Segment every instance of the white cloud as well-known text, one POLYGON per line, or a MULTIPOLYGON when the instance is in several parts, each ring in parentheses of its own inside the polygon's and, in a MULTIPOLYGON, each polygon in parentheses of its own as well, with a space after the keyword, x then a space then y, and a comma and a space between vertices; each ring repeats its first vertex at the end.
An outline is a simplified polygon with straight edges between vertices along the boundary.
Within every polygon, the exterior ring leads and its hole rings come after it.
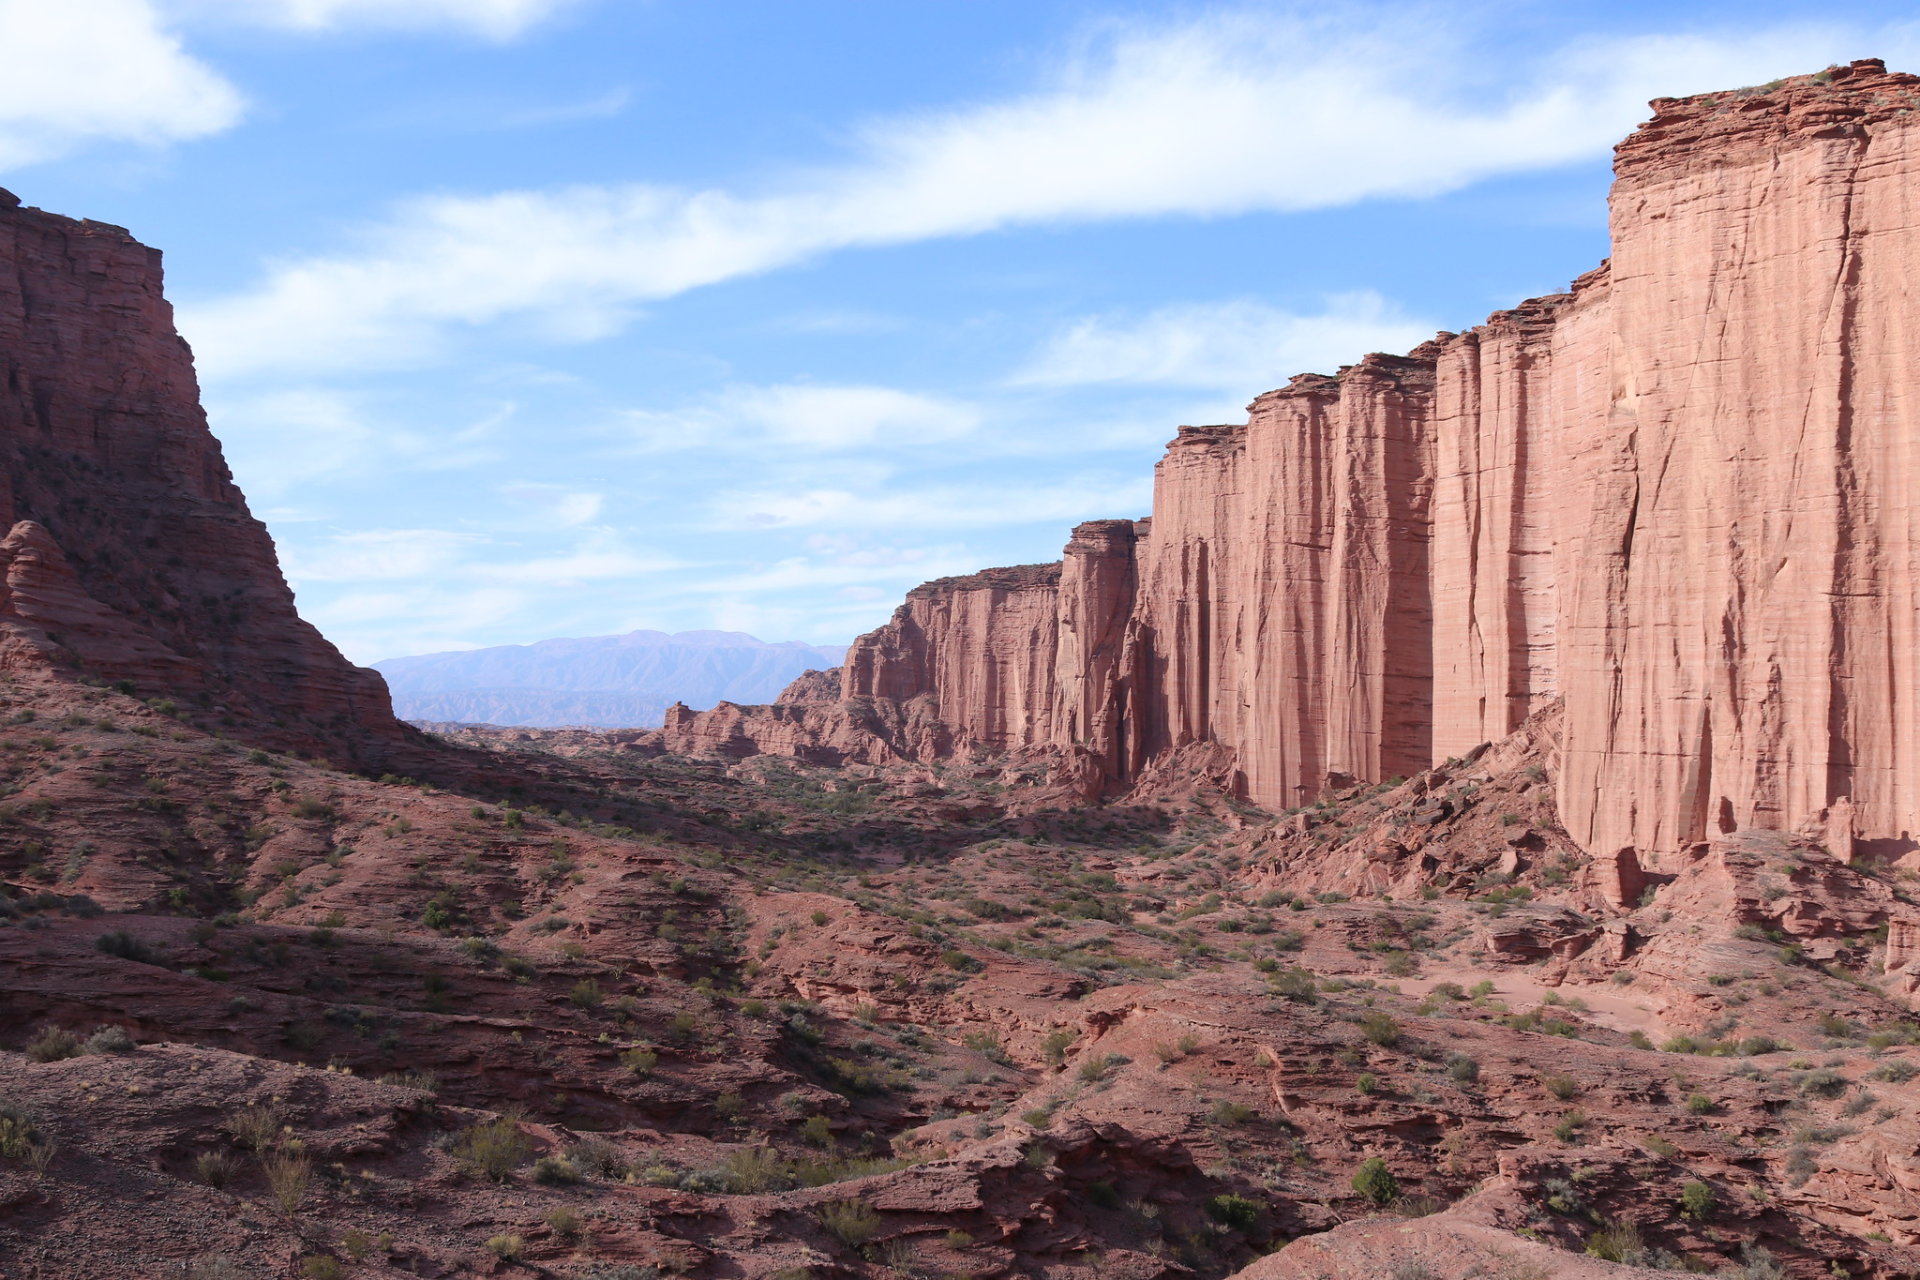
POLYGON ((1231 389, 1245 393, 1277 384, 1299 370, 1331 372, 1371 351, 1401 353, 1434 335, 1437 325, 1409 318, 1376 293, 1359 292, 1331 297, 1318 315, 1295 314, 1248 300, 1166 307, 1137 320, 1090 317, 1057 334, 1015 379, 1016 383, 1053 386, 1117 383, 1231 389))
POLYGON ((691 449, 763 450, 772 444, 815 452, 861 448, 878 442, 896 448, 964 437, 978 426, 982 414, 970 404, 880 386, 790 384, 729 387, 694 405, 671 411, 630 411, 620 416, 622 424, 649 452, 691 449))
POLYGON ((1425 22, 1357 29, 1262 17, 1214 17, 1178 27, 1122 30, 1021 98, 874 123, 858 133, 852 162, 794 176, 753 195, 629 184, 430 198, 405 203, 345 252, 278 263, 255 289, 183 311, 184 326, 214 373, 229 376, 303 366, 393 365, 435 359, 457 329, 517 318, 557 338, 587 339, 616 330, 639 304, 846 247, 886 245, 1039 223, 1329 208, 1371 198, 1429 196, 1498 174, 1599 156, 1642 116, 1648 97, 1759 81, 1848 54, 1862 33, 1827 27, 1601 41, 1550 52, 1530 67, 1503 62, 1497 84, 1461 84, 1459 68, 1480 62, 1425 22))
POLYGON ((411 580, 443 575, 458 564, 467 550, 483 540, 473 535, 430 529, 356 531, 335 535, 329 543, 317 549, 289 549, 281 555, 287 578, 297 584, 315 582, 361 582, 411 580))
POLYGON ((280 550, 286 574, 300 598, 302 612, 355 660, 370 661, 402 653, 433 652, 476 645, 475 636, 498 634, 504 625, 528 637, 576 633, 584 614, 591 617, 597 598, 579 589, 590 584, 628 583, 687 566, 682 560, 628 545, 617 532, 595 528, 569 534, 573 545, 555 547, 546 542, 531 550, 508 538, 460 530, 415 528, 361 530, 308 538, 280 550))
POLYGON ((562 486, 546 484, 517 484, 503 487, 501 493, 511 501, 547 512, 559 524, 569 526, 583 525, 596 519, 604 508, 605 497, 604 493, 572 491, 562 486))
POLYGON ((857 492, 852 489, 819 487, 796 491, 729 492, 718 495, 712 505, 715 524, 733 528, 756 528, 821 526, 836 529, 913 529, 991 527, 1028 523, 1066 523, 1085 519, 1146 513, 1151 499, 1151 478, 1140 477, 1122 480, 1066 478, 1057 483, 984 487, 968 485, 929 486, 915 490, 893 485, 882 491, 857 492))
POLYGON ((237 395, 211 392, 205 397, 209 420, 243 489, 256 500, 279 501, 292 494, 310 491, 315 481, 398 471, 447 471, 487 464, 498 459, 498 435, 518 409, 507 401, 466 425, 431 432, 400 427, 392 419, 392 411, 376 404, 366 395, 324 387, 296 387, 237 395))
POLYGON ((186 16, 320 33, 353 27, 412 29, 441 27, 467 31, 496 41, 514 38, 577 0, 175 0, 171 7, 186 16))
POLYGON ((213 70, 184 52, 176 38, 164 30, 149 0, 0 0, 0 170, 54 158, 90 141, 122 141, 154 146, 220 132, 239 121, 243 105, 239 92, 213 70))

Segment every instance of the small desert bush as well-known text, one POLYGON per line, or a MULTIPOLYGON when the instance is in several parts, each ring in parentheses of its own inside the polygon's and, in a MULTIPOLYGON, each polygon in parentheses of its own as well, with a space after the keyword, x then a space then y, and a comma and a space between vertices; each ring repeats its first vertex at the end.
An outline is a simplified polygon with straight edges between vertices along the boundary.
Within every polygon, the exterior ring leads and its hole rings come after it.
POLYGON ((1577 1096, 1581 1091, 1579 1083, 1571 1076, 1560 1074, 1550 1074, 1541 1078, 1542 1087, 1554 1098, 1563 1101, 1569 1100, 1577 1096))
POLYGON ((1396 1020, 1384 1012, 1375 1011, 1364 1015, 1360 1022, 1362 1033, 1370 1042, 1383 1047, 1394 1047, 1401 1039, 1401 1030, 1396 1020))
POLYGON ((1711 1216, 1717 1205, 1717 1196, 1712 1187, 1703 1181, 1691 1180, 1684 1184, 1681 1191, 1680 1204, 1682 1215, 1699 1222, 1711 1216))
POLYGON ((1615 1221, 1601 1227, 1591 1234, 1586 1241, 1585 1253, 1606 1261, 1618 1263, 1638 1263, 1645 1254, 1645 1246, 1638 1228, 1630 1222, 1615 1221))
POLYGON ((1210 1114, 1212 1122, 1219 1125, 1238 1125, 1246 1123, 1256 1117, 1258 1113, 1252 1108, 1239 1103, 1223 1099, 1215 1104, 1210 1114))
POLYGON ((242 1166, 239 1158, 226 1150, 216 1150, 201 1153, 194 1160, 194 1172, 199 1181, 214 1189, 224 1188, 238 1177, 242 1166))
POLYGON ((840 1201, 822 1205, 817 1211, 817 1218, 821 1226, 845 1245, 857 1249, 870 1242, 879 1232, 882 1220, 873 1209, 860 1201, 840 1201))
POLYGON ((283 1131, 284 1122, 280 1113, 272 1107, 252 1104, 229 1116, 222 1124, 222 1128, 242 1147, 257 1152, 263 1152, 275 1142, 283 1131))
POLYGON ((1399 1185, 1397 1179, 1381 1157, 1369 1157, 1361 1163, 1352 1178, 1351 1185, 1356 1192, 1377 1206, 1384 1206, 1393 1202, 1399 1196, 1399 1185))
POLYGON ((545 1155, 536 1160, 531 1175, 536 1184, 550 1186, 571 1185, 581 1180, 580 1173, 568 1159, 553 1155, 545 1155))
POLYGON ((1245 1232, 1252 1229, 1258 1221, 1260 1205, 1252 1199, 1232 1194, 1223 1194, 1212 1197, 1207 1203, 1207 1211, 1210 1216, 1225 1226, 1245 1232))
POLYGON ((286 1215, 293 1215, 305 1197, 312 1179, 312 1162, 305 1154, 289 1151, 272 1151, 261 1157, 261 1167, 274 1201, 286 1215))
POLYGON ((31 1062, 46 1063, 79 1056, 82 1042, 75 1035, 60 1027, 45 1027, 26 1046, 25 1055, 31 1062))
POLYGON ((457 1160, 475 1174, 496 1182, 506 1182, 531 1153, 531 1145, 512 1118, 501 1118, 472 1127, 461 1134, 453 1145, 452 1153, 457 1160))
POLYGON ((87 1039, 81 1047, 83 1052, 90 1055, 129 1053, 136 1048, 135 1042, 122 1027, 111 1025, 104 1025, 97 1028, 87 1039))

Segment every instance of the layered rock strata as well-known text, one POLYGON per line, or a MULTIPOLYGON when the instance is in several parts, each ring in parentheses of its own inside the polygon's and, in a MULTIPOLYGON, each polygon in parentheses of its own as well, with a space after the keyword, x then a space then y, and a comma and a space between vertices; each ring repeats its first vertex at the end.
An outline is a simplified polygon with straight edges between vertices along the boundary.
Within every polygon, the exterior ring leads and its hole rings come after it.
POLYGON ((1591 852, 1636 848, 1650 865, 1691 841, 1742 828, 1819 830, 1831 845, 1892 855, 1914 849, 1920 813, 1920 347, 1909 313, 1920 275, 1920 80, 1865 61, 1762 88, 1654 103, 1655 116, 1619 147, 1611 207, 1614 256, 1563 294, 1537 299, 1400 357, 1371 356, 1331 377, 1304 375, 1254 401, 1246 425, 1183 428, 1158 466, 1152 522, 1082 525, 1057 569, 1029 567, 928 584, 848 656, 842 696, 928 704, 957 749, 1043 748, 1070 757, 1093 788, 1113 791, 1188 748, 1214 749, 1246 796, 1271 808, 1303 804, 1330 786, 1404 776, 1503 736, 1556 697, 1566 700, 1558 801, 1568 832, 1591 852))
POLYGON ((190 351, 175 330, 162 287, 160 256, 117 227, 47 214, 0 193, 0 355, 0 529, 11 529, 0 544, 0 667, 16 672, 61 669, 133 684, 144 695, 183 698, 278 741, 352 752, 402 738, 379 675, 351 665, 296 612, 267 531, 248 511, 200 407, 190 351))

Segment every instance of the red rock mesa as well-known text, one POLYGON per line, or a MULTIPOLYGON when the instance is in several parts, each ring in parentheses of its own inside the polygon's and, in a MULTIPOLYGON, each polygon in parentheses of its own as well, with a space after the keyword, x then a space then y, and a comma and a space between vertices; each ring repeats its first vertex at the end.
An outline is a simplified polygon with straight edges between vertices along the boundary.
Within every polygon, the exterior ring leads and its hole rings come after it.
POLYGON ((190 352, 173 327, 171 308, 162 295, 160 256, 115 226, 47 215, 0 192, 0 296, 0 530, 12 529, 0 544, 0 670, 27 672, 58 668, 134 685, 141 695, 184 698, 269 740, 353 754, 400 738, 380 676, 351 665, 296 612, 266 529, 252 517, 201 411, 190 352))
POLYGON ((1559 803, 1568 831, 1589 850, 1654 858, 1719 831, 1819 827, 1832 843, 1890 854, 1912 848, 1920 820, 1920 345, 1909 301, 1920 292, 1920 81, 1870 60, 1760 89, 1666 101, 1617 151, 1610 260, 1562 294, 1534 300, 1400 357, 1372 355, 1332 376, 1303 375, 1253 401, 1245 425, 1183 427, 1158 468, 1152 521, 1099 521, 1077 528, 1062 561, 928 583, 847 655, 838 706, 813 698, 772 710, 676 714, 659 737, 665 747, 877 759, 1028 749, 1049 753, 1085 788, 1113 792, 1179 763, 1224 770, 1248 798, 1272 808, 1300 804, 1336 782, 1406 775, 1511 732, 1535 709, 1565 699, 1559 803))

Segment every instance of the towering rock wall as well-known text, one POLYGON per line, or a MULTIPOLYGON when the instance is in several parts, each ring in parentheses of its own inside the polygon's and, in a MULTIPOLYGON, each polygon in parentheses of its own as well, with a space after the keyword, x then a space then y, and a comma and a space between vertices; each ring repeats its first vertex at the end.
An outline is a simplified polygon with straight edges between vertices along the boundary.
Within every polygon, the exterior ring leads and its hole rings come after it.
POLYGON ((887 626, 860 638, 848 649, 843 668, 843 697, 888 699, 904 703, 923 696, 937 699, 940 717, 959 739, 998 752, 1052 741, 1060 566, 1052 564, 993 569, 969 576, 936 580, 913 589, 887 626))
POLYGON ((161 287, 160 255, 116 227, 47 215, 0 194, 0 375, 0 530, 12 529, 0 544, 0 665, 15 670, 57 667, 133 682, 142 694, 191 698, 276 740, 340 751, 400 739, 380 677, 349 664, 296 612, 265 527, 252 518, 201 412, 190 352, 176 332, 161 287))
POLYGON ((1344 780, 1388 780, 1504 736, 1555 698, 1565 701, 1559 804, 1568 830, 1590 851, 1635 848, 1648 860, 1716 831, 1819 826, 1834 842, 1896 855, 1920 835, 1920 322, 1920 80, 1863 62, 1760 89, 1654 103, 1656 116, 1620 147, 1612 206, 1613 258, 1564 294, 1536 300, 1401 357, 1371 356, 1331 377, 1304 375, 1253 402, 1246 426, 1184 427, 1157 468, 1153 520, 1082 525, 1054 577, 1034 567, 930 584, 849 655, 844 695, 911 700, 952 730, 947 750, 1037 748, 1069 756, 1091 787, 1111 792, 1191 747, 1214 748, 1252 800, 1293 806, 1344 780))

